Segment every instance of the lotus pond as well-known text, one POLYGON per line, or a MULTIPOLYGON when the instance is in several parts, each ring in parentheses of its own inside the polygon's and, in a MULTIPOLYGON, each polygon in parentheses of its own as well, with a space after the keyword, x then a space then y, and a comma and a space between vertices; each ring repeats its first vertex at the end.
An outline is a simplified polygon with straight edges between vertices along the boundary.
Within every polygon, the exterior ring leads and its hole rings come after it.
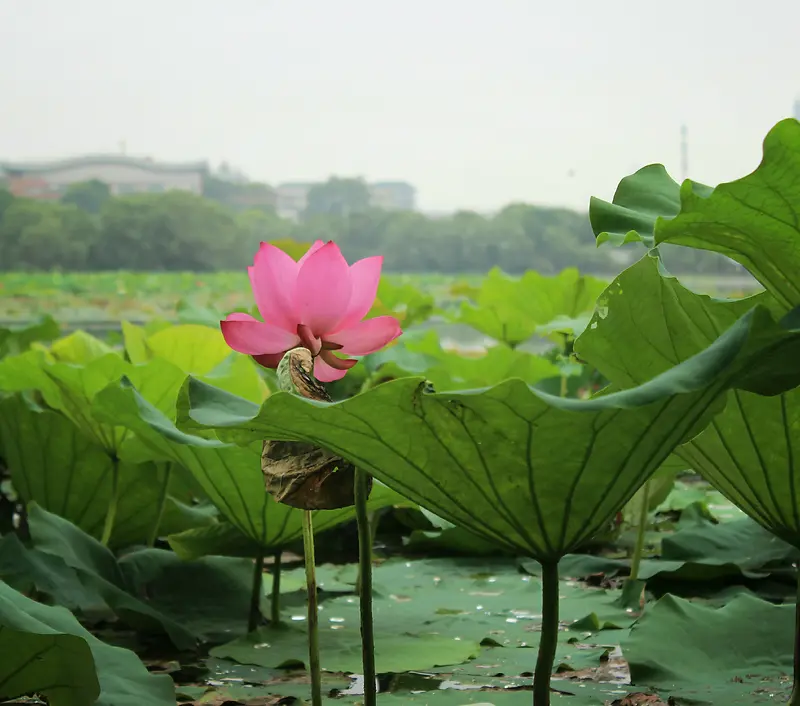
MULTIPOLYGON (((405 334, 383 351, 365 356, 343 379, 327 386, 335 403, 313 402, 278 389, 276 373, 229 349, 218 330, 220 314, 252 309, 246 299, 186 305, 186 323, 122 321, 118 336, 96 337, 83 330, 66 334, 48 311, 27 325, 0 328, 0 702, 70 706, 161 706, 179 704, 301 704, 310 700, 307 596, 302 551, 303 511, 277 502, 266 491, 260 463, 263 440, 307 441, 341 456, 375 478, 368 501, 378 701, 385 704, 516 705, 798 704, 796 653, 797 560, 800 540, 800 256, 800 123, 787 119, 765 138, 763 161, 751 175, 713 188, 690 181, 679 185, 657 164, 623 179, 612 201, 593 200, 590 212, 598 242, 606 248, 639 239, 644 256, 609 282, 568 270, 555 277, 490 275, 459 288, 447 307, 431 292, 397 279, 382 281, 372 314, 399 317, 405 334), (722 253, 745 266, 763 289, 733 300, 698 294, 666 271, 658 252, 662 243, 722 253), (428 324, 437 315, 494 342, 484 353, 452 350, 428 324)), ((358 547, 353 508, 314 511, 323 702, 364 704, 358 547)))

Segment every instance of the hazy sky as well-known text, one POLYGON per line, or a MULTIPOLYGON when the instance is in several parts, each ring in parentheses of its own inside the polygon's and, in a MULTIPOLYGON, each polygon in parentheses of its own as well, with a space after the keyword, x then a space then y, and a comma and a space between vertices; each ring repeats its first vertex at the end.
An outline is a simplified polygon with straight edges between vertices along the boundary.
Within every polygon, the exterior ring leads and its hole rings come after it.
POLYGON ((129 153, 173 161, 207 159, 214 165, 224 160, 265 182, 323 179, 332 174, 408 180, 418 188, 419 205, 425 210, 492 209, 512 200, 586 208, 590 194, 610 198, 619 178, 650 162, 664 162, 675 177, 680 177, 680 124, 689 124, 690 176, 712 184, 742 176, 758 164, 763 136, 779 120, 790 115, 800 91, 800 2, 796 0, 569 0, 39 0, 0 0, 0 160, 46 159, 91 152, 115 152, 124 138, 129 153))

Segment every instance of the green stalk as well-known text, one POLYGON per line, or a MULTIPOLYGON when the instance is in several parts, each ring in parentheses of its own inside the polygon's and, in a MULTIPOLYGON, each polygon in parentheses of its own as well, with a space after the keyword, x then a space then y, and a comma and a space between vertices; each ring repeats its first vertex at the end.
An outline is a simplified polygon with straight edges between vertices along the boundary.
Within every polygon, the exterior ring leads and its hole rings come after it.
POLYGON ((320 666, 317 587, 315 573, 315 560, 312 512, 308 510, 303 510, 303 539, 308 602, 308 619, 309 666, 311 681, 312 706, 322 706, 321 675, 320 666))
POLYGON ((550 706, 550 681, 556 654, 559 624, 559 589, 558 562, 548 561, 542 563, 542 628, 537 661, 534 674, 533 687, 533 706, 550 706))
POLYGON ((164 479, 160 491, 157 509, 157 513, 148 539, 147 546, 153 547, 158 537, 160 524, 162 520, 167 498, 169 482, 171 478, 172 466, 171 462, 164 465, 164 479))
POLYGON ((270 620, 272 625, 274 626, 280 623, 280 594, 281 568, 282 552, 279 550, 275 552, 274 557, 272 572, 271 607, 270 620))
POLYGON ((368 474, 357 467, 355 478, 355 508, 358 528, 359 550, 359 588, 362 649, 362 658, 364 682, 364 706, 377 706, 377 693, 374 651, 374 636, 372 606, 372 543, 373 537, 367 505, 368 487, 368 474))
POLYGON ((642 491, 642 496, 638 522, 636 543, 631 563, 630 575, 629 581, 637 581, 645 543, 645 533, 649 511, 650 480, 644 484, 642 491))
POLYGON ((112 491, 101 537, 101 543, 107 547, 112 535, 118 505, 119 495, 119 460, 115 453, 111 456, 112 468, 112 491))
POLYGON ((260 606, 263 587, 264 552, 263 546, 259 545, 258 553, 255 558, 251 595, 248 620, 248 633, 255 631, 259 626, 261 617, 260 606))
POLYGON ((800 568, 798 568, 798 574, 797 579, 798 583, 797 600, 796 605, 794 657, 793 672, 793 688, 789 703, 789 706, 800 706, 800 568))

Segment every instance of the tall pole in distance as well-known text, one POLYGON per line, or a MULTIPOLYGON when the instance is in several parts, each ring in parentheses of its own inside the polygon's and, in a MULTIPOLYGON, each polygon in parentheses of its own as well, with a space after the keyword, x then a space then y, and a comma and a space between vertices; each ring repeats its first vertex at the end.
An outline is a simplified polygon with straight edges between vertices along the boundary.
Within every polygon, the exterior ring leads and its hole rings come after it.
POLYGON ((685 123, 681 127, 681 171, 682 181, 688 178, 689 165, 688 162, 688 129, 685 123))

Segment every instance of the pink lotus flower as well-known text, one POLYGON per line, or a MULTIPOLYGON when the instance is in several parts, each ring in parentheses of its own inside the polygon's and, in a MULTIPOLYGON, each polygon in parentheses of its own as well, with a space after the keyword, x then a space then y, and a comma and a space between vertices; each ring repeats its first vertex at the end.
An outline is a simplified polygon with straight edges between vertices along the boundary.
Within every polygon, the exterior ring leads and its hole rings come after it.
POLYGON ((232 313, 219 323, 226 343, 234 350, 252 357, 264 367, 275 368, 288 350, 298 346, 308 348, 315 357, 314 374, 319 381, 328 382, 340 379, 358 361, 336 357, 334 350, 346 355, 362 356, 379 350, 402 333, 399 322, 389 315, 363 320, 374 302, 380 277, 383 258, 379 256, 362 259, 349 266, 334 241, 324 242, 317 240, 297 263, 282 250, 268 243, 262 243, 248 272, 257 306, 264 322, 244 313, 232 313))

